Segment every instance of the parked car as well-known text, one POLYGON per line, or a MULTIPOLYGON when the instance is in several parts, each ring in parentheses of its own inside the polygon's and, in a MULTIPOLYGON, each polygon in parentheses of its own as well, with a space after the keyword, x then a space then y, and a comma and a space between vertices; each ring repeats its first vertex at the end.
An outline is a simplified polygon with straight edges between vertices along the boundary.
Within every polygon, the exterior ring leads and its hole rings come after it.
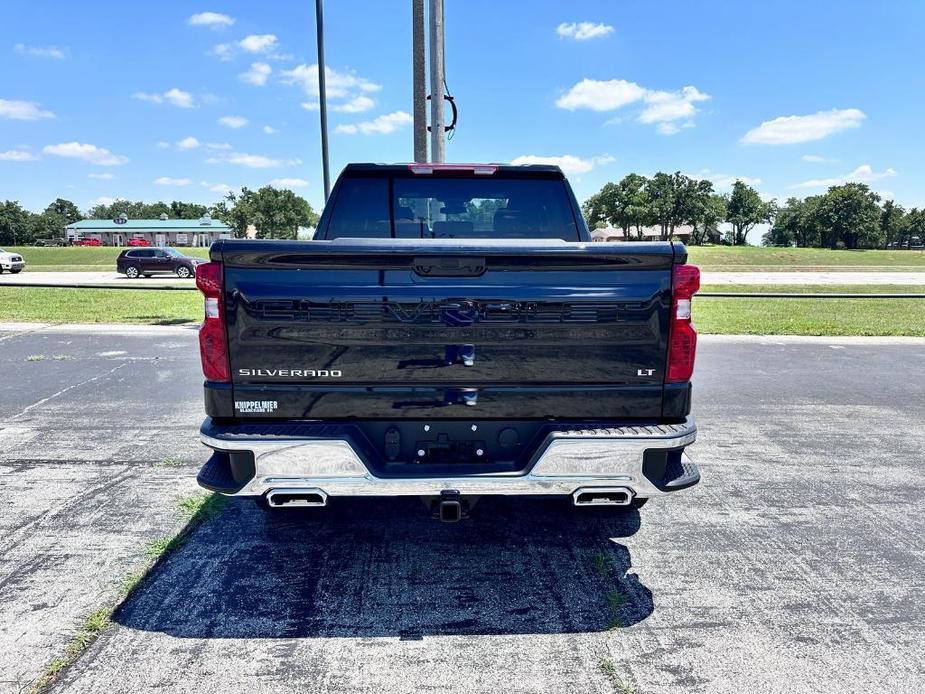
POLYGON ((640 508, 648 499, 697 485, 701 473, 686 452, 698 433, 689 409, 697 337, 691 321, 691 301, 699 286, 699 269, 687 263, 687 250, 681 242, 593 243, 578 204, 560 169, 553 166, 356 164, 345 168, 326 203, 314 241, 219 240, 210 247, 210 262, 197 268, 197 285, 205 297, 205 319, 199 333, 207 412, 200 439, 213 453, 198 475, 200 486, 228 495, 251 497, 265 510, 326 505, 329 498, 348 496, 419 496, 430 501, 433 516, 447 522, 461 519, 479 495, 557 495, 580 507, 640 508))
POLYGON ((169 248, 140 248, 123 250, 117 258, 117 271, 132 279, 142 276, 148 277, 154 274, 172 273, 181 278, 193 277, 196 272, 196 267, 205 261, 199 258, 186 256, 175 249, 169 248))
POLYGON ((7 252, 0 248, 0 274, 4 271, 9 271, 13 274, 16 274, 22 271, 25 267, 25 262, 22 256, 17 253, 7 252))
POLYGON ((73 241, 73 245, 78 246, 93 246, 95 247, 103 245, 101 239, 91 238, 79 238, 73 241))
POLYGON ((125 245, 129 247, 150 247, 151 243, 147 239, 139 237, 135 237, 127 240, 125 245))

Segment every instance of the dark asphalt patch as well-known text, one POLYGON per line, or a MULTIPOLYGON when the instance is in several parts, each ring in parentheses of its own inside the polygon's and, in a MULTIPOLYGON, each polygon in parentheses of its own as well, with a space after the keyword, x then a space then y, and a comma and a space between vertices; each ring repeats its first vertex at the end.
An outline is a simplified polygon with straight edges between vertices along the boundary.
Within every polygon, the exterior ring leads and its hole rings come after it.
POLYGON ((613 591, 624 597, 619 616, 626 627, 645 619, 653 610, 652 595, 632 571, 629 550, 617 540, 635 534, 640 524, 639 512, 575 508, 561 500, 482 498, 469 520, 450 525, 434 522, 418 499, 334 499, 327 508, 265 513, 249 500, 236 500, 192 533, 185 543, 153 572, 113 618, 130 629, 162 632, 178 638, 425 638, 433 636, 579 633, 608 630, 615 619, 606 596, 613 591))

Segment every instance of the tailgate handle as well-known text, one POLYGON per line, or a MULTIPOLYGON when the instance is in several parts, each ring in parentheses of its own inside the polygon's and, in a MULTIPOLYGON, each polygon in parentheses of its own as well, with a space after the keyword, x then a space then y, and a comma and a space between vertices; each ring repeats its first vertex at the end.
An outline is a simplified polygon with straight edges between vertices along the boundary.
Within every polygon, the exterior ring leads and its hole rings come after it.
POLYGON ((449 257, 418 257, 413 260, 413 268, 415 273, 422 276, 443 277, 474 277, 484 274, 486 267, 485 257, 471 257, 451 256, 449 257))

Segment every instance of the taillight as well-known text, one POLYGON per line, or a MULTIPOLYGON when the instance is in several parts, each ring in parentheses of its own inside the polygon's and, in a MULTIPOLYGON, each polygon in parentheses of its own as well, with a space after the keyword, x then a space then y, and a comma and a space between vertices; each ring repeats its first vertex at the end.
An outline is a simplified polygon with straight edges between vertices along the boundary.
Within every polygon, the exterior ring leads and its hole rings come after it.
POLYGON ((666 382, 685 382, 690 380, 694 369, 697 335, 691 321, 691 306, 692 298, 699 289, 700 283, 700 272, 698 267, 684 264, 674 266, 672 284, 673 288, 672 297, 671 324, 669 336, 668 361, 666 382))
POLYGON ((199 332, 200 351, 203 374, 208 381, 230 382, 230 370, 223 298, 223 287, 222 264, 218 262, 209 262, 197 265, 195 269, 197 287, 204 296, 204 319, 199 332))

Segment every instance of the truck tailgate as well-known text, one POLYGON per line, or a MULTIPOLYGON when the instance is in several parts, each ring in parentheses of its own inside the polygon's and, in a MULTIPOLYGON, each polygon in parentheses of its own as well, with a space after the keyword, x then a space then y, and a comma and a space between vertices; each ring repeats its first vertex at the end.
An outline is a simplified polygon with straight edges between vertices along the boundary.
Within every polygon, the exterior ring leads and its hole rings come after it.
POLYGON ((213 246, 212 257, 223 262, 226 316, 236 417, 310 418, 497 417, 580 419, 644 418, 661 416, 674 253, 670 244, 600 244, 466 240, 348 240, 307 242, 225 241, 213 246))

